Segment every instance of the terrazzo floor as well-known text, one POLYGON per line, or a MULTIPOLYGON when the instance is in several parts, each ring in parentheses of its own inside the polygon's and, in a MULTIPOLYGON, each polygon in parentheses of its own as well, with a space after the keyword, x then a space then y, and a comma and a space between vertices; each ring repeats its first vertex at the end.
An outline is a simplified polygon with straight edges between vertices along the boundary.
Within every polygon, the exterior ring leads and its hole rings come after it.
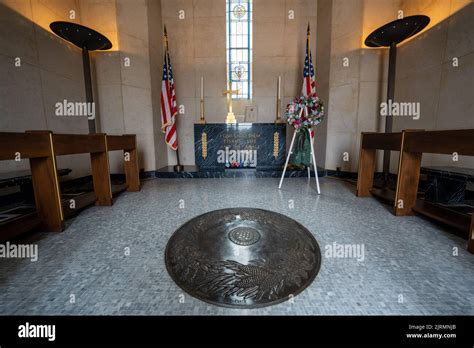
POLYGON ((372 198, 355 198, 353 185, 333 178, 321 178, 321 195, 317 196, 314 181, 309 184, 306 178, 290 178, 285 180, 282 190, 278 190, 278 178, 217 178, 213 179, 154 179, 145 181, 141 192, 120 194, 112 207, 90 207, 69 222, 65 233, 39 233, 20 243, 38 243, 39 257, 35 263, 27 259, 0 259, 0 314, 29 315, 172 315, 266 315, 365 315, 405 314, 410 315, 435 315, 474 314, 474 257, 465 250, 467 241, 449 232, 447 228, 419 217, 394 217, 386 206, 372 198), (219 307, 202 302, 187 295, 170 279, 164 264, 164 251, 169 237, 184 222, 205 212, 228 207, 254 207, 280 212, 298 221, 311 231, 319 243, 322 254, 321 270, 313 283, 292 301, 257 309, 236 309, 219 307), (364 246, 364 258, 347 257, 343 258, 329 257, 326 247, 334 243, 364 246), (458 256, 453 255, 453 248, 457 248, 458 256))

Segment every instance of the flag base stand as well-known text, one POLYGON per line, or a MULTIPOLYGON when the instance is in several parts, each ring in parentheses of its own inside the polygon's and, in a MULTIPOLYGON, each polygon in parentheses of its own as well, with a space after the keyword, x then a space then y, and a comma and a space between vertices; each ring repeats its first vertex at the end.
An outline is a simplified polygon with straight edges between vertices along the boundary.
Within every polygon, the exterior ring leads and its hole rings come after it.
POLYGON ((184 170, 184 166, 179 164, 175 165, 173 167, 174 172, 183 172, 184 170))

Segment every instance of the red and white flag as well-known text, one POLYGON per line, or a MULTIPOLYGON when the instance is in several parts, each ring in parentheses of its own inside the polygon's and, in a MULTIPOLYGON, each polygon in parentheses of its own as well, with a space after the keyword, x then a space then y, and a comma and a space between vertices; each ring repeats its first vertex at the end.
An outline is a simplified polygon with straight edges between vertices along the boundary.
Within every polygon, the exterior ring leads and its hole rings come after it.
MULTIPOLYGON (((177 107, 175 89, 172 71, 168 49, 166 46, 166 51, 164 57, 164 62, 162 84, 161 102, 162 120, 162 130, 165 134, 165 140, 167 145, 173 150, 177 150, 178 146, 177 131, 176 123, 177 107)), ((166 30, 165 35, 166 37, 166 30)))

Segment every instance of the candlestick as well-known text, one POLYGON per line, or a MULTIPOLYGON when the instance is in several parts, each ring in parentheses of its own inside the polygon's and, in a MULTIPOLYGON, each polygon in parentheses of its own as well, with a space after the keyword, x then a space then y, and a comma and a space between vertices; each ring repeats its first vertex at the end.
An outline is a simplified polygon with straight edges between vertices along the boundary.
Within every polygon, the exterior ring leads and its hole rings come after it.
POLYGON ((201 75, 200 92, 200 118, 199 123, 204 124, 206 123, 204 113, 204 80, 202 76, 201 75))
POLYGON ((202 101, 204 98, 204 80, 202 76, 201 77, 201 86, 200 95, 202 101))
POLYGON ((281 98, 281 76, 278 76, 277 91, 278 89, 277 95, 277 99, 280 100, 281 98))
POLYGON ((276 111, 276 118, 275 123, 282 123, 286 122, 281 118, 281 76, 278 76, 277 83, 277 92, 276 111))

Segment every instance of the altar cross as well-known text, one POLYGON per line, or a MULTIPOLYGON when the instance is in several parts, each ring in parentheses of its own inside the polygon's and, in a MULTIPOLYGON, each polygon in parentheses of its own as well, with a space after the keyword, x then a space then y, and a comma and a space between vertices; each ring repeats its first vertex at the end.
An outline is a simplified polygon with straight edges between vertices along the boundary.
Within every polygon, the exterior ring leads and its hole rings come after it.
POLYGON ((232 94, 239 94, 239 90, 232 90, 232 83, 233 82, 229 81, 229 89, 225 90, 223 93, 223 95, 227 95, 228 111, 229 114, 233 114, 232 105, 232 94))

